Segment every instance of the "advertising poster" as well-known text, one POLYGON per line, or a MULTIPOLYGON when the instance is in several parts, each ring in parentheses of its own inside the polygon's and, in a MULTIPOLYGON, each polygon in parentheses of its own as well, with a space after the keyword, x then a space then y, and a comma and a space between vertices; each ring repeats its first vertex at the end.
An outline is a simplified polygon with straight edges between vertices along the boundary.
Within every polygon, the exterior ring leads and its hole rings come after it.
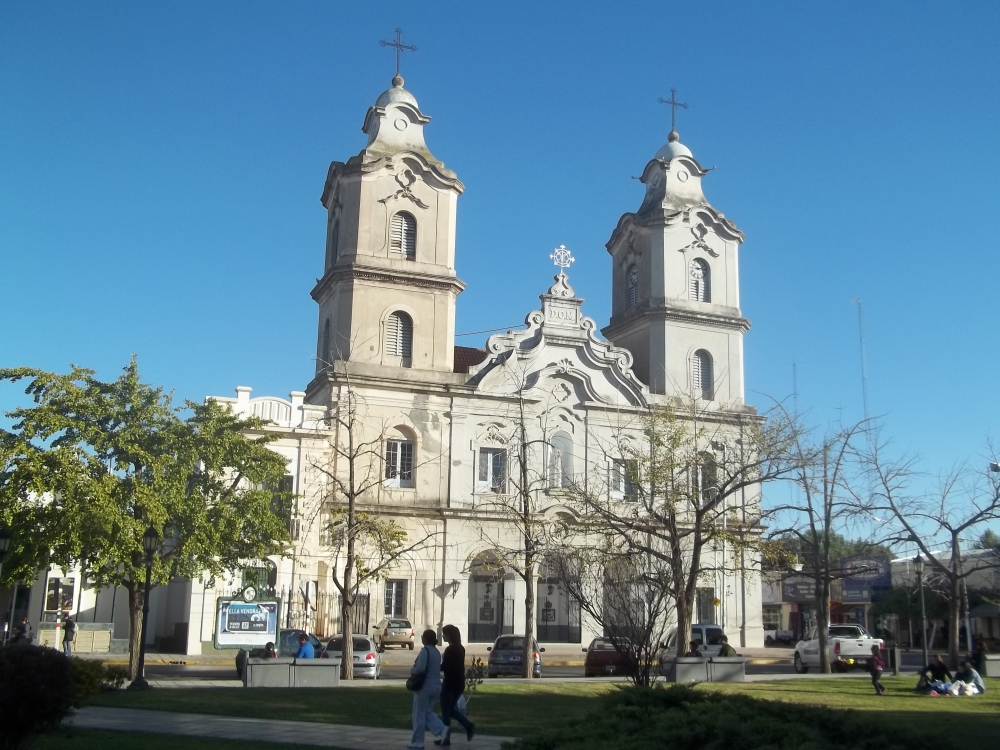
POLYGON ((246 601, 218 598, 217 603, 215 642, 217 648, 261 647, 270 642, 277 643, 277 624, 279 601, 246 601))
POLYGON ((891 567, 889 558, 882 556, 859 556, 841 560, 841 567, 843 587, 842 601, 846 603, 861 603, 870 601, 874 590, 891 587, 891 567))

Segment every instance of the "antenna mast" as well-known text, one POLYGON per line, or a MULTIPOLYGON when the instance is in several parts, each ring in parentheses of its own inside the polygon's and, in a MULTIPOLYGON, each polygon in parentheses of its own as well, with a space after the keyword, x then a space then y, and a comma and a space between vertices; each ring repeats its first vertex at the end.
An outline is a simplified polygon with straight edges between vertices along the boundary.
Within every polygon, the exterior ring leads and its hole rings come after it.
POLYGON ((862 298, 859 296, 850 301, 852 303, 856 302, 858 305, 858 317, 861 363, 864 417, 866 421, 870 418, 870 403, 867 366, 865 330, 862 298))

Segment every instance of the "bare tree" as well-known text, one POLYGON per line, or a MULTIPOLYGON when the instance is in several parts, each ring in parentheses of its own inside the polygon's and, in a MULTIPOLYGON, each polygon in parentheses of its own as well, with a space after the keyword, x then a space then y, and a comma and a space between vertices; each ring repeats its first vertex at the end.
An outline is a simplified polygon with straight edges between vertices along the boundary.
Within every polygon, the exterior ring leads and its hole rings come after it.
POLYGON ((649 560, 651 569, 662 569, 664 591, 673 601, 678 623, 676 655, 682 656, 691 637, 699 580, 720 569, 732 569, 737 559, 756 558, 760 543, 759 487, 784 476, 795 468, 793 448, 798 437, 798 423, 779 407, 761 416, 750 409, 721 412, 708 412, 698 400, 676 400, 652 407, 619 430, 618 444, 607 449, 625 486, 627 499, 607 492, 579 491, 573 493, 583 515, 618 541, 628 555, 649 560))
MULTIPOLYGON (((329 518, 323 530, 332 549, 332 579, 341 599, 342 653, 341 679, 353 680, 353 615, 360 590, 369 583, 383 579, 402 558, 426 546, 435 533, 425 530, 417 539, 410 539, 408 534, 394 519, 386 517, 383 508, 376 508, 372 500, 395 467, 386 468, 383 457, 386 444, 386 430, 384 424, 374 430, 364 400, 350 382, 345 363, 337 362, 336 367, 346 383, 339 398, 329 411, 328 421, 334 432, 326 459, 313 463, 313 467, 325 480, 321 501, 315 512, 328 513, 329 518)), ((407 470, 411 473, 416 469, 411 463, 407 470)))
MULTIPOLYGON (((839 557, 831 554, 838 532, 856 512, 850 480, 851 461, 856 451, 855 440, 865 432, 866 423, 862 422, 825 436, 818 444, 810 443, 802 433, 796 437, 790 462, 795 468, 792 478, 798 494, 793 499, 771 508, 768 515, 777 525, 771 536, 786 541, 786 552, 794 551, 797 558, 802 558, 807 567, 805 574, 813 578, 817 634, 819 641, 820 671, 828 674, 831 670, 828 645, 829 614, 832 582, 841 577, 839 557), (787 545, 789 539, 794 540, 790 550, 787 545)), ((803 670, 801 663, 797 661, 796 670, 803 670)))
MULTIPOLYGON (((986 471, 972 471, 961 466, 942 478, 935 493, 915 488, 917 459, 911 456, 891 457, 889 443, 877 432, 861 454, 871 490, 870 496, 857 498, 877 520, 891 519, 897 529, 884 537, 887 543, 914 542, 930 567, 930 573, 938 575, 946 585, 946 595, 949 606, 949 659, 952 667, 957 668, 959 659, 961 616, 963 602, 968 620, 967 582, 970 577, 997 564, 995 556, 985 556, 967 560, 963 557, 963 544, 974 545, 977 534, 986 524, 1000 517, 1000 475, 986 471), (942 544, 950 551, 948 557, 935 553, 935 547, 942 544)), ((966 622, 967 638, 972 639, 966 622)))

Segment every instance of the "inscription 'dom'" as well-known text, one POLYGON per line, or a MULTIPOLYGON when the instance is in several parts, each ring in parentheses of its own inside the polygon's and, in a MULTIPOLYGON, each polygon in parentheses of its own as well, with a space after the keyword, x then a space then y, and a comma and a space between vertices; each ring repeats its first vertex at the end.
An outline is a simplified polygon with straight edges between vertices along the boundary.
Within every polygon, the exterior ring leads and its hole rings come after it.
POLYGON ((573 309, 568 309, 550 308, 548 311, 548 318, 554 321, 559 321, 575 323, 577 320, 577 311, 573 309))

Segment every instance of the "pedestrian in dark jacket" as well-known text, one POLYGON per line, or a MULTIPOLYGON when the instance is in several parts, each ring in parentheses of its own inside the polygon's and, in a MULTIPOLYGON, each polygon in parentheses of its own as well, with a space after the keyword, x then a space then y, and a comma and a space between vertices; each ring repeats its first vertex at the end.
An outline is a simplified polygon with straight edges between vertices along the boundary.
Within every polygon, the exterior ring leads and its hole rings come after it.
POLYGON ((738 655, 734 648, 729 644, 727 636, 723 635, 719 638, 720 647, 719 657, 737 657, 738 655))
POLYGON ((869 661, 869 667, 872 683, 878 695, 884 695, 886 691, 885 687, 880 683, 880 678, 884 669, 884 661, 881 655, 879 645, 873 645, 871 648, 872 655, 869 661))
POLYGON ((63 623, 63 648, 64 654, 68 657, 72 657, 72 648, 71 644, 75 641, 76 625, 71 616, 67 614, 63 623))
POLYGON ((14 627, 13 634, 12 643, 18 643, 24 645, 28 645, 31 643, 33 635, 31 626, 26 616, 24 617, 20 623, 14 627))
POLYGON ((441 739, 435 740, 435 745, 450 746, 450 729, 452 717, 466 730, 468 740, 472 741, 476 726, 461 712, 456 710, 456 704, 464 692, 465 686, 465 650, 461 642, 460 630, 452 625, 446 625, 442 630, 443 639, 449 644, 444 652, 441 664, 441 669, 443 676, 440 698, 442 714, 441 719, 446 728, 445 734, 441 739))

